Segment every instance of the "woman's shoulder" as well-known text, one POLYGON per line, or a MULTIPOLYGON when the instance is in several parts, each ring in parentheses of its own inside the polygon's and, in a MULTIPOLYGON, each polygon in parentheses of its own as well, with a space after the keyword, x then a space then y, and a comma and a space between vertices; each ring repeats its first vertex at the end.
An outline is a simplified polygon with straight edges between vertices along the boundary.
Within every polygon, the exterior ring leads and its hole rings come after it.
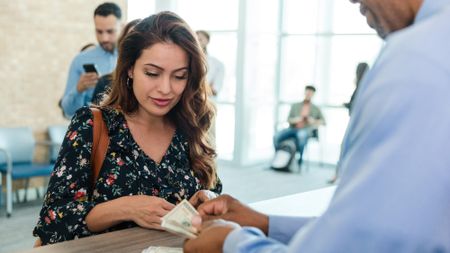
POLYGON ((72 123, 84 122, 88 121, 93 120, 93 114, 92 109, 95 108, 100 110, 102 115, 102 117, 108 127, 108 128, 119 125, 123 125, 122 124, 124 120, 123 113, 119 110, 115 108, 105 107, 101 107, 97 106, 93 107, 84 106, 77 110, 72 119, 72 123))
POLYGON ((126 123, 126 121, 123 113, 120 109, 111 107, 107 107, 104 106, 100 107, 96 107, 99 108, 102 112, 103 120, 104 120, 109 131, 110 132, 114 132, 125 127, 126 123))

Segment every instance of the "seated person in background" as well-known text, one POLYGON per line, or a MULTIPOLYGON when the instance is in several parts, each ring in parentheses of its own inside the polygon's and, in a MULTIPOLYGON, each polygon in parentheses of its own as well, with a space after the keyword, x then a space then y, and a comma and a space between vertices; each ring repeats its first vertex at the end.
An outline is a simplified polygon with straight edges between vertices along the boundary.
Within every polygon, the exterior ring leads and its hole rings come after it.
POLYGON ((195 206, 221 192, 222 185, 216 174, 215 158, 216 154, 208 139, 208 131, 214 112, 213 106, 208 100, 204 56, 193 32, 183 20, 171 12, 162 12, 142 20, 126 37, 120 45, 119 56, 111 91, 105 101, 99 106, 106 124, 110 141, 103 164, 95 184, 91 186, 92 169, 90 164, 93 142, 93 115, 90 108, 84 107, 78 110, 72 119, 52 174, 38 222, 33 232, 45 245, 87 236, 97 233, 135 226, 152 229, 161 229, 161 218, 183 199, 188 199, 195 206))
MULTIPOLYGON (((100 78, 95 86, 92 98, 92 104, 99 105, 102 100, 104 96, 104 94, 108 92, 110 88, 112 80, 112 74, 110 73, 100 77, 100 78)), ((128 32, 139 22, 142 20, 140 19, 135 19, 126 24, 122 31, 121 35, 120 35, 118 40, 118 44, 120 44, 123 39, 128 32)))
POLYGON ((69 71, 68 78, 61 104, 64 114, 67 118, 71 118, 77 110, 83 106, 89 105, 92 99, 93 92, 99 78, 103 74, 111 73, 115 68, 117 60, 117 52, 116 45, 121 26, 121 11, 120 7, 113 3, 103 3, 96 8, 94 12, 94 20, 96 36, 99 45, 92 49, 82 52, 75 57, 72 62, 69 71), (99 73, 91 72, 86 72, 83 68, 83 64, 95 64, 99 73))
POLYGON ((288 139, 295 139, 296 145, 298 150, 300 154, 300 158, 298 162, 299 166, 301 166, 303 159, 303 153, 304 149, 307 144, 308 138, 312 136, 313 130, 317 129, 321 125, 325 125, 325 120, 320 109, 315 105, 311 101, 314 95, 316 90, 314 86, 309 85, 305 87, 305 97, 303 102, 292 104, 288 118, 289 128, 283 130, 277 133, 274 137, 274 143, 275 149, 278 149, 282 142, 288 139))

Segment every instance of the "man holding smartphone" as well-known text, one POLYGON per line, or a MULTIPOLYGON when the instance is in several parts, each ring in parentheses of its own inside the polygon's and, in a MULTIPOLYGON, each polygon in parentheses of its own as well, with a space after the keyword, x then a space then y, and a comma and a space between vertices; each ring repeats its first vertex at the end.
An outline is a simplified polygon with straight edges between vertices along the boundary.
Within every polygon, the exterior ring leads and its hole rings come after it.
POLYGON ((97 41, 99 45, 92 49, 84 51, 77 55, 72 62, 70 68, 66 87, 61 105, 66 117, 71 118, 78 109, 83 106, 88 105, 92 99, 94 88, 100 76, 111 73, 115 68, 117 60, 117 50, 116 45, 118 37, 120 33, 121 25, 121 10, 119 6, 113 3, 107 3, 100 4, 94 11, 94 21, 97 41))

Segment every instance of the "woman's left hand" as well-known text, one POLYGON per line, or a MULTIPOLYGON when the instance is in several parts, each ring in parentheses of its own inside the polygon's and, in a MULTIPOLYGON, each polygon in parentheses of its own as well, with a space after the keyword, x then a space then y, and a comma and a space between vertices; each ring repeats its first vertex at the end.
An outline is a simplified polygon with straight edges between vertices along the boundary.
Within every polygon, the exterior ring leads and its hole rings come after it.
POLYGON ((189 200, 190 203, 196 208, 201 204, 211 199, 213 199, 217 197, 219 195, 209 190, 199 190, 201 191, 197 191, 189 200))

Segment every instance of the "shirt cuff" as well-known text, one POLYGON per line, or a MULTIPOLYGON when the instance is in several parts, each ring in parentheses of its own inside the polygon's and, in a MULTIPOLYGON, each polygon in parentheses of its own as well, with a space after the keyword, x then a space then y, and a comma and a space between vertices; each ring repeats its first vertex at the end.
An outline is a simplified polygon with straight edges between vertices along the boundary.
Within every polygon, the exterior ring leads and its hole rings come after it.
POLYGON ((300 229, 306 224, 315 219, 314 217, 300 217, 278 216, 269 216, 269 226, 268 237, 269 237, 285 244, 288 244, 291 239, 297 232, 300 229))
POLYGON ((223 252, 226 253, 232 253, 240 252, 239 250, 243 243, 252 239, 262 237, 260 238, 264 238, 266 237, 262 231, 256 228, 252 227, 244 227, 242 228, 233 230, 231 233, 229 233, 224 242, 223 248, 223 252))

